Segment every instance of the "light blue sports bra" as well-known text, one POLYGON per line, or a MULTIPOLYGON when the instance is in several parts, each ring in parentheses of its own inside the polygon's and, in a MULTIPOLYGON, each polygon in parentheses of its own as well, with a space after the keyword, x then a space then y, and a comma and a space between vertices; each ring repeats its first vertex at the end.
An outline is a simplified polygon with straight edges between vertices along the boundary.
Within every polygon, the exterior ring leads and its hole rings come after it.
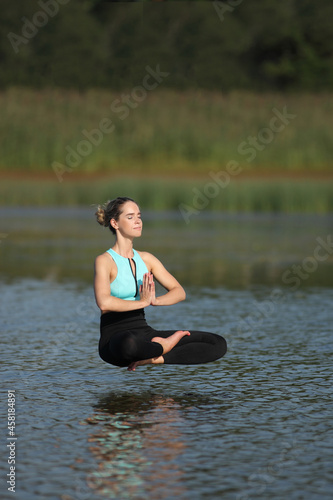
POLYGON ((109 253, 115 262, 118 270, 116 278, 110 285, 111 295, 126 300, 139 300, 140 298, 139 289, 141 284, 143 284, 143 274, 148 272, 146 265, 138 253, 133 249, 134 256, 132 259, 135 264, 135 273, 133 273, 130 261, 131 259, 122 256, 110 248, 107 252, 109 253))

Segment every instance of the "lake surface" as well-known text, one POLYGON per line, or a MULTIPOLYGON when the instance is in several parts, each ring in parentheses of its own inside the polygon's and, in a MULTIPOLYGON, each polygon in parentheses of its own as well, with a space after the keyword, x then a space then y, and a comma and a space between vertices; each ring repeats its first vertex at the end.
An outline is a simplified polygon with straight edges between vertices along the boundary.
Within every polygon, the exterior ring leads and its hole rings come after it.
POLYGON ((1 208, 0 246, 1 264, 0 282, 2 351, 1 374, 4 399, 2 406, 3 438, 2 451, 2 498, 66 500, 140 499, 277 500, 328 500, 332 498, 333 478, 332 328, 333 320, 333 251, 330 247, 333 216, 304 216, 202 214, 187 225, 177 213, 144 214, 144 233, 135 248, 153 252, 181 282, 187 291, 187 300, 172 307, 146 308, 147 321, 156 328, 203 329, 223 335, 229 344, 226 357, 213 363, 191 366, 144 366, 132 372, 106 364, 98 357, 99 315, 94 299, 92 285, 94 257, 114 244, 110 231, 97 225, 93 216, 94 209, 30 209, 1 208), (7 390, 16 390, 16 495, 7 491, 6 475, 9 471, 6 426, 7 390))

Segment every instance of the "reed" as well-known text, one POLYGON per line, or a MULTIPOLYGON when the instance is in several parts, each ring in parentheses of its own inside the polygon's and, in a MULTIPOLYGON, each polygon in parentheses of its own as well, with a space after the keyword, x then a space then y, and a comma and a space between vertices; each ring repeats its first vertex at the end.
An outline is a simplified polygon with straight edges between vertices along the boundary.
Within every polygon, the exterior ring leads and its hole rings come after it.
POLYGON ((326 181, 256 180, 250 179, 230 181, 229 185, 224 188, 216 189, 213 198, 205 195, 207 184, 212 179, 184 179, 122 178, 114 179, 107 177, 96 179, 92 178, 78 179, 60 183, 55 180, 43 180, 2 178, 0 185, 0 198, 2 206, 95 206, 117 196, 129 196, 137 200, 142 208, 148 210, 179 210, 179 205, 186 206, 185 211, 192 210, 196 213, 189 219, 200 213, 216 210, 231 212, 284 212, 317 213, 322 214, 333 213, 333 184, 326 181), (200 192, 200 202, 197 200, 200 192))
POLYGON ((242 92, 221 93, 197 90, 181 92, 161 88, 148 92, 148 96, 133 109, 127 107, 128 116, 124 118, 124 113, 112 111, 111 105, 128 91, 121 92, 94 90, 84 92, 53 89, 39 91, 15 88, 0 92, 0 171, 40 172, 54 174, 52 167, 53 161, 66 165, 67 147, 77 151, 80 141, 86 140, 82 130, 91 131, 97 129, 104 118, 113 121, 114 131, 104 134, 99 144, 91 146, 91 153, 81 156, 73 169, 79 173, 105 172, 110 174, 127 172, 148 175, 162 175, 166 173, 181 173, 189 175, 205 174, 211 169, 221 169, 231 160, 238 161, 249 173, 263 172, 267 175, 276 172, 321 172, 330 170, 333 153, 333 94, 280 94, 276 93, 258 94, 242 92), (250 155, 243 151, 250 137, 257 137, 260 132, 270 127, 270 121, 274 115, 273 107, 282 112, 284 108, 295 117, 279 132, 274 132, 269 143, 259 143, 261 150, 255 150, 255 158, 250 161, 250 155), (242 142, 243 152, 238 152, 242 142))

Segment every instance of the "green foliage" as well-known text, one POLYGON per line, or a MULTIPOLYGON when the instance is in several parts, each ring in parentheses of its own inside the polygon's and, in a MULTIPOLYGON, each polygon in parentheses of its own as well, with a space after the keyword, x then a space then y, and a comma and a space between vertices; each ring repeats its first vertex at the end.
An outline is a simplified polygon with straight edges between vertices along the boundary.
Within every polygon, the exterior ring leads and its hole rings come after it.
MULTIPOLYGON (((113 121, 114 131, 103 135, 98 145, 92 145, 90 153, 80 157, 76 166, 72 168, 73 173, 106 172, 113 174, 121 172, 160 175, 171 173, 183 173, 187 175, 206 175, 211 170, 224 170, 229 161, 234 160, 240 163, 244 173, 264 174, 268 176, 277 172, 317 172, 330 170, 333 153, 333 94, 308 94, 287 95, 276 93, 256 94, 244 91, 227 93, 198 90, 177 91, 159 88, 148 93, 147 97, 133 109, 128 108, 128 115, 124 120, 111 109, 111 104, 125 92, 95 90, 83 91, 9 89, 0 93, 0 171, 42 172, 54 176, 53 161, 71 168, 66 160, 69 148, 78 151, 80 141, 88 139, 82 134, 84 130, 90 132, 98 128, 102 119, 113 121), (297 116, 286 127, 273 135, 268 145, 260 143, 252 162, 249 153, 244 154, 250 137, 257 137, 261 130, 267 129, 274 114, 273 108, 282 111, 286 106, 287 112, 297 116), (247 144, 240 152, 239 148, 242 143, 247 144)), ((71 173, 63 173, 65 180, 71 173)))
POLYGON ((333 46, 333 31, 331 27, 333 4, 330 0, 257 0, 253 2, 243 1, 233 8, 226 2, 213 1, 171 2, 108 2, 96 0, 71 0, 62 6, 55 0, 0 0, 1 17, 0 24, 0 87, 5 88, 12 85, 43 87, 53 86, 84 89, 94 87, 120 89, 136 85, 138 76, 144 71, 145 66, 158 64, 172 75, 164 84, 172 88, 202 88, 219 90, 244 89, 312 90, 333 88, 333 71, 331 61, 333 46), (58 5, 58 12, 47 17, 45 25, 35 28, 30 24, 44 22, 35 14, 42 11, 41 2, 58 5), (34 32, 33 36, 26 35, 28 22, 34 32))
POLYGON ((120 195, 129 196, 136 200, 143 209, 154 210, 178 210, 181 203, 187 220, 192 221, 196 215, 207 211, 218 210, 229 212, 310 213, 324 214, 333 212, 333 184, 322 181, 298 181, 282 180, 276 181, 244 180, 234 179, 224 189, 216 190, 216 195, 208 200, 206 204, 199 202, 204 208, 200 211, 197 195, 199 191, 204 198, 205 186, 212 180, 208 177, 199 181, 194 179, 140 178, 135 177, 121 178, 113 177, 77 179, 74 174, 73 178, 67 178, 66 182, 60 183, 55 180, 11 179, 2 178, 0 185, 0 204, 4 206, 94 206, 120 195))

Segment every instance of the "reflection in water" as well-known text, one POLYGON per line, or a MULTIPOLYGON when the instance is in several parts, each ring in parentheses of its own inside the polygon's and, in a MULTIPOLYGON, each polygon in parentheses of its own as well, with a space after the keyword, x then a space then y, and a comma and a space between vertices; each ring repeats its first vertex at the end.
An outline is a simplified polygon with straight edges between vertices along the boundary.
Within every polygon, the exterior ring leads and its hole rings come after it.
POLYGON ((17 499, 82 500, 163 499, 256 500, 329 500, 332 496, 332 438, 330 434, 332 407, 332 359, 333 289, 284 290, 280 299, 271 304, 272 290, 263 287, 244 291, 207 287, 191 291, 190 297, 179 310, 153 308, 149 314, 152 323, 164 329, 172 322, 215 331, 226 337, 229 345, 228 355, 220 362, 182 367, 145 367, 130 376, 126 370, 106 366, 98 357, 98 319, 90 319, 91 311, 86 304, 92 303, 91 286, 82 289, 74 284, 51 284, 34 280, 19 280, 13 283, 1 283, 3 350, 5 358, 0 370, 5 386, 16 389, 20 423, 19 436, 19 455, 20 471, 17 499), (249 317, 251 331, 239 327, 249 317))
POLYGON ((88 485, 98 494, 117 499, 148 497, 154 499, 185 497, 186 491, 183 482, 184 473, 180 468, 177 460, 187 446, 179 429, 184 425, 184 419, 180 412, 181 406, 173 398, 151 394, 139 394, 141 395, 111 393, 109 396, 99 401, 94 416, 87 418, 85 422, 95 427, 89 438, 91 445, 90 449, 98 461, 98 469, 90 473, 87 478, 88 485))

